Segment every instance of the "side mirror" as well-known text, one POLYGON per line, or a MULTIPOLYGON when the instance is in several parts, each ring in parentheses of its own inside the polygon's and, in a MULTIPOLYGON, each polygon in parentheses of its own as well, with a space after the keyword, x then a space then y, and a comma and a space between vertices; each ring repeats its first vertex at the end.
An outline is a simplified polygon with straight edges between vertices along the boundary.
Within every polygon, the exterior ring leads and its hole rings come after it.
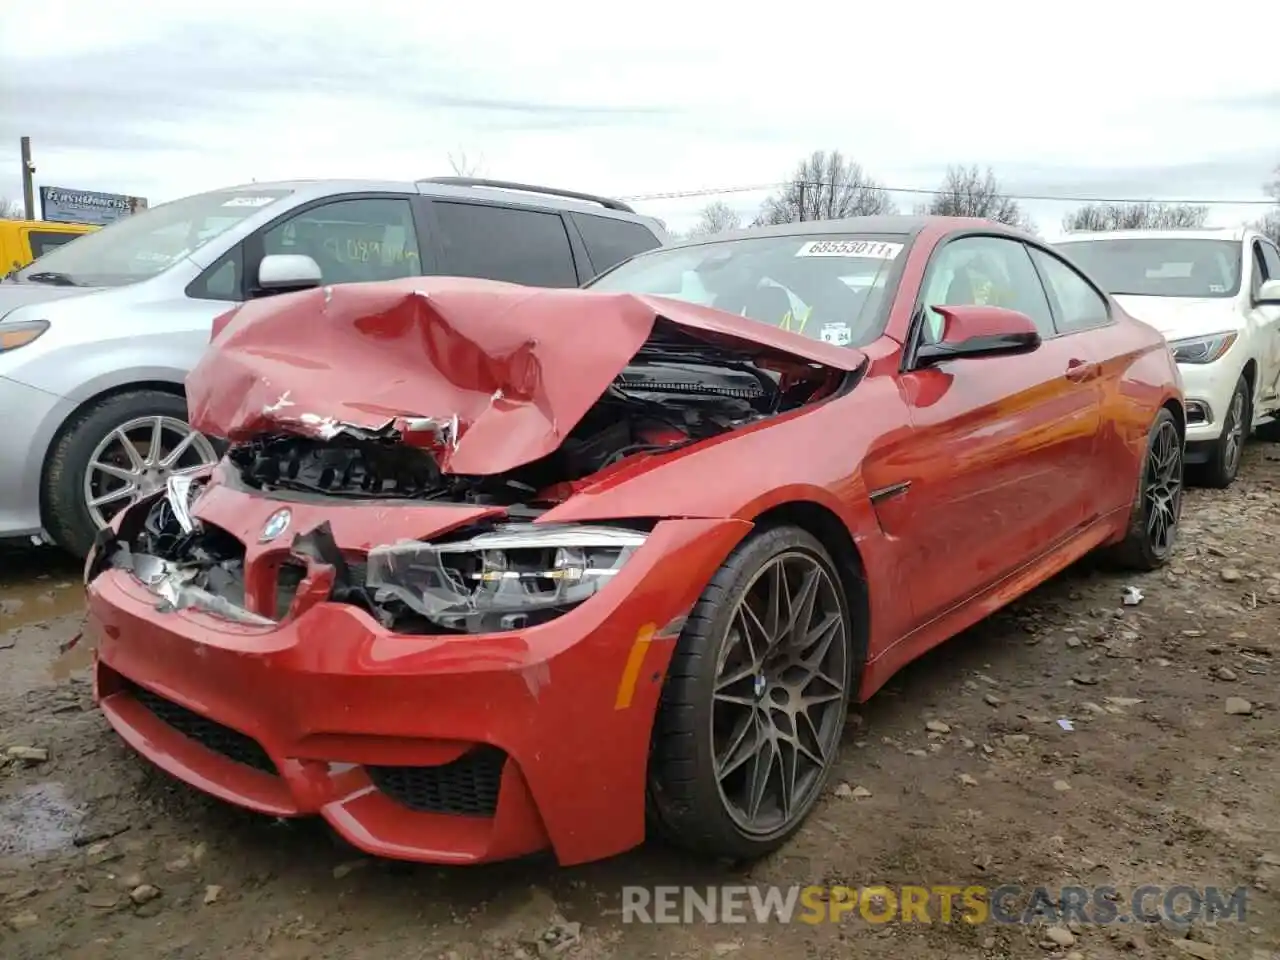
POLYGON ((950 359, 1024 353, 1037 349, 1041 343, 1040 333, 1031 318, 1020 312, 998 307, 982 305, 943 305, 932 308, 943 317, 944 325, 941 341, 920 345, 916 354, 917 365, 924 366, 950 359))
POLYGON ((295 291, 318 287, 323 281, 321 269, 314 259, 309 256, 293 254, 264 255, 258 268, 257 289, 265 293, 273 293, 295 291))
POLYGON ((1280 279, 1273 279, 1263 282, 1254 298, 1255 304, 1276 305, 1280 305, 1280 279))

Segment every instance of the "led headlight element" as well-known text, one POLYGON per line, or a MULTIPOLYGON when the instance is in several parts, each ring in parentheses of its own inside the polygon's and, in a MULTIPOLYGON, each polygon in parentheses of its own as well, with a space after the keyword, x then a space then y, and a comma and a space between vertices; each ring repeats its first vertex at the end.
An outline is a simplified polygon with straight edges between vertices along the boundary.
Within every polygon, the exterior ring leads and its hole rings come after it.
POLYGON ((368 555, 366 585, 377 603, 399 603, 444 629, 473 633, 516 629, 553 619, 597 593, 647 539, 642 532, 602 526, 514 524, 502 526, 467 540, 438 543, 408 541, 375 548, 368 555))
POLYGON ((1197 364, 1206 364, 1214 362, 1226 353, 1237 339, 1238 334, 1234 332, 1225 332, 1220 334, 1169 341, 1169 345, 1173 352, 1175 360, 1180 363, 1197 364))

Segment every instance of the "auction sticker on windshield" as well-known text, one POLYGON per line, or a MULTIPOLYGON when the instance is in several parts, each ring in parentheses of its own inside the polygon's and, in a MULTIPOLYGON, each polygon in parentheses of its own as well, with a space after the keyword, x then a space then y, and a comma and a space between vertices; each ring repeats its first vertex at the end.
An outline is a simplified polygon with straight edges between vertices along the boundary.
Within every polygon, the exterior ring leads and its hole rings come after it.
POLYGON ((221 205, 224 207, 258 207, 267 205, 279 198, 266 196, 237 196, 226 201, 221 205))
POLYGON ((801 257, 837 257, 891 260, 896 258, 903 249, 903 244, 889 242, 849 239, 851 240, 821 240, 807 242, 800 247, 794 256, 801 257))

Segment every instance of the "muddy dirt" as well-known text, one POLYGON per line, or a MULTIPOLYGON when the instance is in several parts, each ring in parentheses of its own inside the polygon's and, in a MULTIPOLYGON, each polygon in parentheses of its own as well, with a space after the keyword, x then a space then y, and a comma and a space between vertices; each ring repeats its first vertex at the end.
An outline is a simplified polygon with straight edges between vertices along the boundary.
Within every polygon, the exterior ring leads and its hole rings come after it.
POLYGON ((749 869, 697 865, 657 845, 593 866, 561 871, 543 860, 452 871, 364 860, 312 822, 277 823, 217 804, 152 770, 122 747, 93 709, 83 672, 55 680, 50 665, 79 625, 78 567, 48 552, 0 550, 0 755, 17 754, 0 766, 0 955, 8 960, 137 957, 403 960, 496 957, 639 957, 830 958, 1182 957, 1259 959, 1280 956, 1280 774, 1274 747, 1280 721, 1280 447, 1251 446, 1243 477, 1229 492, 1192 491, 1175 563, 1158 573, 1133 579, 1080 566, 909 668, 850 721, 835 787, 800 835, 780 854, 749 869), (1047 925, 935 923, 869 923, 857 916, 838 925, 623 924, 620 914, 622 885, 663 883, 1113 886, 1127 892, 1143 884, 1248 889, 1245 920, 1047 925), (1127 585, 1145 594, 1136 606, 1121 602, 1127 585))

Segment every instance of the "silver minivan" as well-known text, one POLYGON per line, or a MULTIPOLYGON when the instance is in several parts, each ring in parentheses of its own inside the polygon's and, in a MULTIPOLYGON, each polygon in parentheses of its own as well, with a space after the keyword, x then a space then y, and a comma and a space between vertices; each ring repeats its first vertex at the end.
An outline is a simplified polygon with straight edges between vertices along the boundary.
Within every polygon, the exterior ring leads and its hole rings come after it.
POLYGON ((172 474, 200 468, 217 459, 217 443, 189 429, 183 381, 207 345, 214 319, 247 299, 316 285, 438 275, 478 277, 545 287, 574 287, 639 252, 667 243, 662 222, 638 214, 621 202, 592 195, 501 181, 448 177, 415 182, 315 181, 256 183, 208 192, 163 204, 57 248, 0 282, 0 488, 0 536, 53 542, 82 556, 115 512, 164 485, 172 474))

